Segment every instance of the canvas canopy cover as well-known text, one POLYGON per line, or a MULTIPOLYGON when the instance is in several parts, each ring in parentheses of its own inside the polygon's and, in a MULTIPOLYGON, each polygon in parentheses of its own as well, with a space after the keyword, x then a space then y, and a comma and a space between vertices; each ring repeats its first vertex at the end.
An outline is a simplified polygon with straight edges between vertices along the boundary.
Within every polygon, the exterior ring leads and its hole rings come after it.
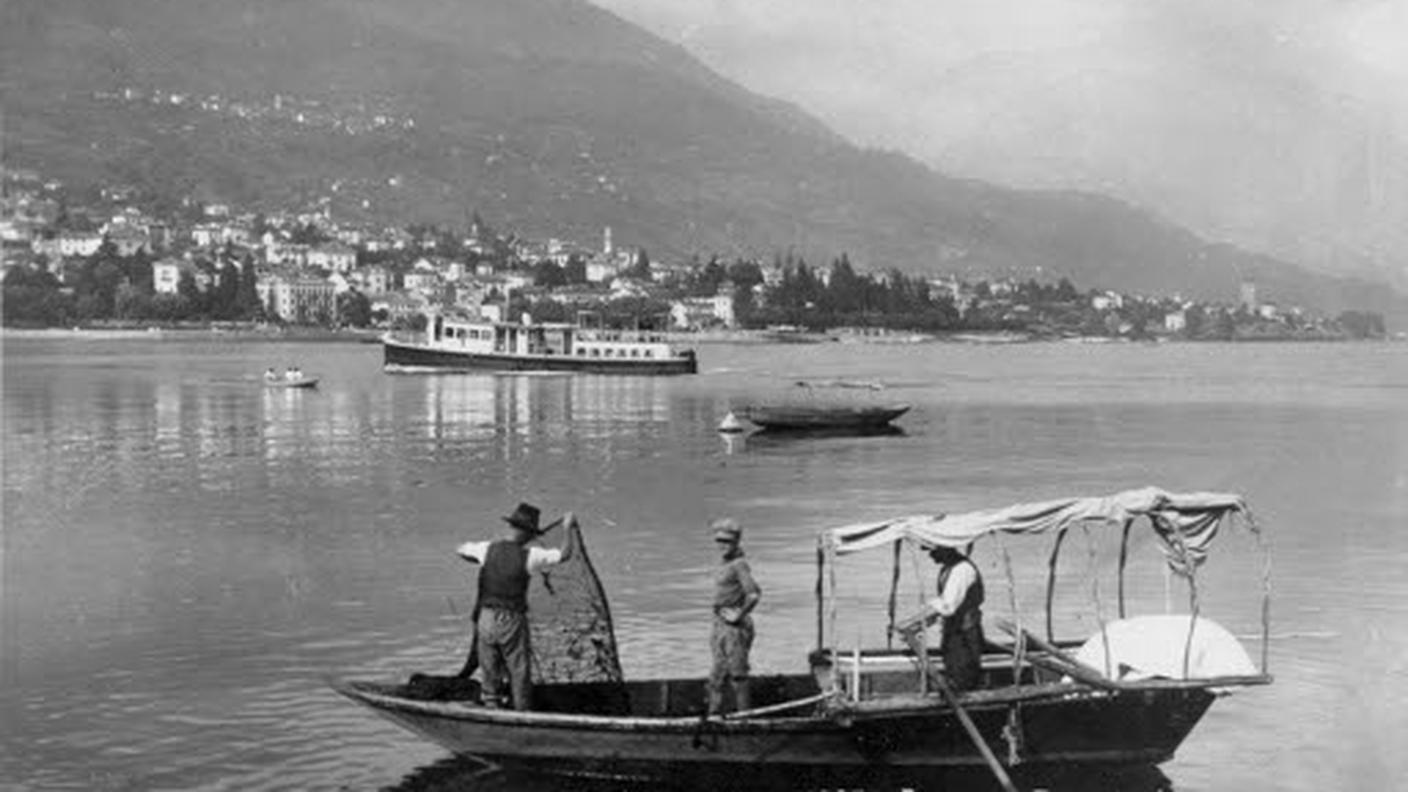
POLYGON ((1016 505, 1003 508, 948 515, 911 515, 883 521, 854 524, 824 531, 820 538, 822 548, 839 556, 892 545, 901 540, 927 548, 938 546, 962 548, 983 537, 997 533, 1016 534, 1062 533, 1079 525, 1097 526, 1103 524, 1119 529, 1137 516, 1147 517, 1173 568, 1185 570, 1200 563, 1224 519, 1233 514, 1243 514, 1254 531, 1244 499, 1240 495, 1216 493, 1170 493, 1152 486, 1101 497, 1079 497, 1016 505))

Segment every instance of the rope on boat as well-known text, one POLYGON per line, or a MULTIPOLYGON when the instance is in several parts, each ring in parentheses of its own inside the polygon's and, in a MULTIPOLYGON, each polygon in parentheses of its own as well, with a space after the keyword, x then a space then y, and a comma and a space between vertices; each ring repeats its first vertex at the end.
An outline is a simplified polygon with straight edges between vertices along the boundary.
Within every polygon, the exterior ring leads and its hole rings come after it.
POLYGON ((1004 619, 999 619, 995 621, 998 628, 1012 636, 1018 642, 1025 641, 1048 653, 1049 657, 1028 654, 1027 660, 1032 663, 1063 674, 1102 690, 1117 690, 1121 688, 1120 684, 1102 675, 1099 670, 1085 664, 1053 644, 1038 637, 1004 619))

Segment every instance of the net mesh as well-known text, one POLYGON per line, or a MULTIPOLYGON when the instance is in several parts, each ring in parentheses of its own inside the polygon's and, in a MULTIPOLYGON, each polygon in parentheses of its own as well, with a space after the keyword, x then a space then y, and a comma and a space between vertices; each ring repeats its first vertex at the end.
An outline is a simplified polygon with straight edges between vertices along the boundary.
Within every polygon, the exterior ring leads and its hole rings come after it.
POLYGON ((593 682, 624 684, 623 676, 607 598, 577 528, 573 526, 567 529, 578 533, 576 552, 569 559, 550 567, 533 579, 528 593, 533 664, 534 683, 593 682))
MULTIPOLYGON (((627 711, 629 704, 608 604, 603 588, 588 555, 578 527, 569 526, 576 548, 572 556, 531 579, 528 594, 532 673, 534 684, 587 684, 574 698, 580 708, 604 713, 627 711)), ((481 686, 475 677, 480 665, 474 625, 479 612, 477 604, 470 618, 469 651, 462 670, 451 676, 413 673, 403 691, 408 697, 427 700, 480 700, 481 686)))

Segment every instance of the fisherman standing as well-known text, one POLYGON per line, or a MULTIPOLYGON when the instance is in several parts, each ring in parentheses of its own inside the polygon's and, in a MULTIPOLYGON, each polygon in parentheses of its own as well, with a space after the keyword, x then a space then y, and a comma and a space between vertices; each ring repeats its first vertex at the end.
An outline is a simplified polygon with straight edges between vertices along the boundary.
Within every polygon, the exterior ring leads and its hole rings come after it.
POLYGON ((466 560, 481 565, 475 613, 476 649, 483 673, 483 701, 490 707, 504 707, 503 677, 507 676, 514 709, 530 710, 532 695, 531 667, 532 661, 527 596, 531 575, 543 568, 572 559, 580 542, 579 525, 572 512, 544 527, 539 526, 540 509, 521 502, 512 514, 503 518, 510 528, 507 536, 498 540, 466 542, 458 547, 457 553, 466 560), (528 545, 559 523, 566 523, 568 535, 563 548, 548 548, 528 545))
POLYGON ((937 579, 936 596, 928 600, 920 612, 895 625, 900 633, 912 634, 941 618, 941 651, 946 679, 955 692, 977 688, 981 675, 981 660, 984 642, 981 621, 981 608, 985 595, 981 574, 970 558, 956 548, 936 545, 930 552, 931 559, 940 566, 937 579))
POLYGON ((723 712, 725 685, 731 686, 735 701, 735 712, 751 708, 749 684, 749 655, 755 634, 751 614, 761 596, 760 588, 754 580, 748 563, 740 546, 742 529, 734 519, 722 518, 710 524, 714 539, 722 555, 722 560, 714 575, 713 622, 711 638, 712 662, 708 692, 708 714, 713 715, 723 712))

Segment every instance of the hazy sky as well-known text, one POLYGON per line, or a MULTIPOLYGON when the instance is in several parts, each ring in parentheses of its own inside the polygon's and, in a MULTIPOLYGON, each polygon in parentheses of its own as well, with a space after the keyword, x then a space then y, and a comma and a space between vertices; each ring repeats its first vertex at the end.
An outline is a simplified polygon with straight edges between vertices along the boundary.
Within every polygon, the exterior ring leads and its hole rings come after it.
POLYGON ((1331 266, 1335 259, 1408 253, 1408 2, 1354 0, 594 0, 597 4, 686 47, 714 69, 755 91, 794 101, 858 143, 900 149, 951 173, 981 177, 1019 186, 1087 188, 1125 197, 1209 235, 1331 266))

